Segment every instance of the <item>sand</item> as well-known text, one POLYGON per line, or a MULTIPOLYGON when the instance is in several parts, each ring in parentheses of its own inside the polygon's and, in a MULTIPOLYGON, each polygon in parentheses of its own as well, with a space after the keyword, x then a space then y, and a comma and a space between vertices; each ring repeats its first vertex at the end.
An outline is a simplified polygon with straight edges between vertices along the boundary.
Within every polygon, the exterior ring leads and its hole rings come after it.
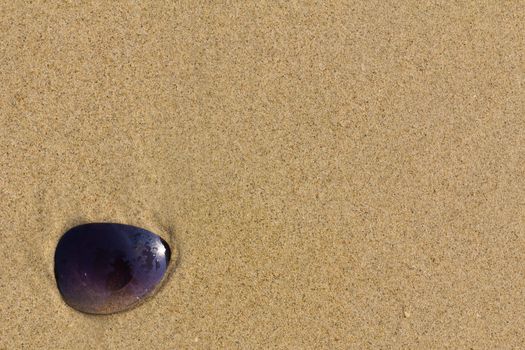
POLYGON ((525 342, 525 106, 524 90, 525 4, 521 2, 468 2, 424 4, 419 1, 248 3, 99 2, 78 5, 72 2, 6 2, 0 5, 0 260, 0 349, 464 349, 521 348, 525 342), (64 305, 53 277, 53 251, 61 234, 76 223, 110 221, 142 226, 174 241, 181 261, 164 287, 149 301, 130 311, 105 317, 87 316, 64 305))

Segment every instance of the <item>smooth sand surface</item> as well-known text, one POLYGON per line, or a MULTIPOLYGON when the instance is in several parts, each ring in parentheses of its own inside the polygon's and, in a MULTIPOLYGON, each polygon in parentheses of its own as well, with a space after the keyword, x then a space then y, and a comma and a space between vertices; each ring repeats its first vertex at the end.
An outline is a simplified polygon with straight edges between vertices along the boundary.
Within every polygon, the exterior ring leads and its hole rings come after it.
POLYGON ((346 6, 343 2, 233 3, 219 5, 125 2, 95 2, 87 4, 6 1, 0 7, 0 291, 0 349, 440 349, 521 348, 525 342, 525 227, 524 2, 473 2, 441 3, 366 1, 346 6), (175 240, 181 264, 161 290, 149 301, 131 311, 106 317, 86 316, 64 305, 53 279, 53 251, 60 235, 75 223, 113 221, 140 226, 175 240))

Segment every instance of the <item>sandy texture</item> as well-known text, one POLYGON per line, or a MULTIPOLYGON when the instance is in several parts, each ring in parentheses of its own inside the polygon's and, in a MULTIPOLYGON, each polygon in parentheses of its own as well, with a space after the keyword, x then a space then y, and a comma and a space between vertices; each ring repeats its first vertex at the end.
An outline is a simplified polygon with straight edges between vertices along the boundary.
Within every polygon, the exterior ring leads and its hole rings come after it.
POLYGON ((525 342, 525 215, 524 2, 405 2, 365 1, 348 6, 341 2, 235 3, 216 5, 163 2, 95 2, 87 4, 4 1, 0 8, 0 289, 0 349, 214 349, 362 349, 467 349, 520 348, 525 342), (113 221, 141 226, 176 240, 181 264, 168 283, 152 300, 129 312, 105 317, 85 316, 65 306, 53 281, 53 252, 59 236, 76 222, 113 221))

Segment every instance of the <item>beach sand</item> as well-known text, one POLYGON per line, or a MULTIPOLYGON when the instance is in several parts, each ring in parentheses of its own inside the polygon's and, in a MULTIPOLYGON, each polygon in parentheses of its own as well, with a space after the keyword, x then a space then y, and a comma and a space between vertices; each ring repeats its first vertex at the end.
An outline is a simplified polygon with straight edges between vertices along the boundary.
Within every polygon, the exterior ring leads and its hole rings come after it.
POLYGON ((374 1, 346 6, 343 2, 205 5, 164 2, 95 2, 79 6, 71 2, 37 3, 5 2, 0 6, 0 254, 0 349, 444 349, 520 348, 525 342, 525 228, 524 6, 522 2, 435 4, 374 1), (87 316, 66 306, 57 290, 53 273, 53 253, 59 237, 74 224, 103 221, 119 222, 147 228, 173 242, 180 262, 162 289, 147 302, 127 312, 106 316, 87 316))

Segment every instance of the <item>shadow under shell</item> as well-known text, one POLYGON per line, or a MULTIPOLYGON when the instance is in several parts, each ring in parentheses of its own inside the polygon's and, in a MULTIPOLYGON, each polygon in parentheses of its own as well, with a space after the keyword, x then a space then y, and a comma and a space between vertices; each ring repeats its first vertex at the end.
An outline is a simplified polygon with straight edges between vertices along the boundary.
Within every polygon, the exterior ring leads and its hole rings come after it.
POLYGON ((74 227, 65 233, 58 242, 55 254, 55 275, 59 291, 67 304, 80 311, 95 314, 108 314, 128 309, 139 302, 154 291, 167 270, 171 255, 171 250, 167 243, 157 235, 147 230, 129 225, 110 223, 91 223, 74 227))

